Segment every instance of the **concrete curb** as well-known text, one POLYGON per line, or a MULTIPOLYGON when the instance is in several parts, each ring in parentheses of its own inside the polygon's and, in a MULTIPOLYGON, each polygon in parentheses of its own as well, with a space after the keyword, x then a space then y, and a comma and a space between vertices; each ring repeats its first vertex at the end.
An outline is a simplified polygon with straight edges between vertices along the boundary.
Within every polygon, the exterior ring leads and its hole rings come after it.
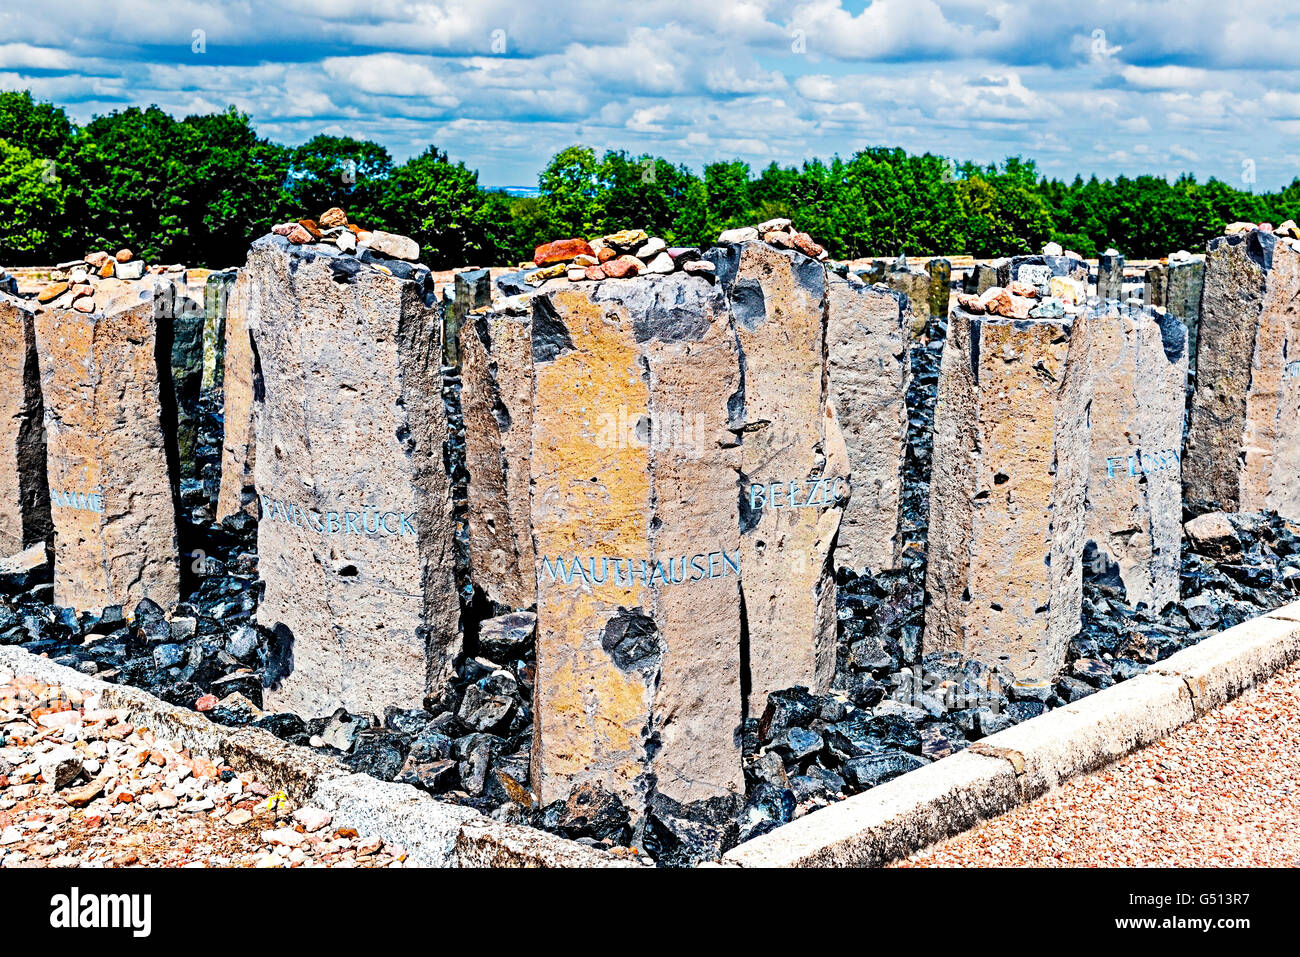
POLYGON ((736 847, 724 856, 723 863, 744 867, 807 866, 879 866, 966 831, 978 823, 1027 802, 1071 778, 1093 771, 1156 741, 1300 658, 1300 601, 1214 635, 1152 666, 1142 675, 984 739, 960 753, 804 817, 736 847))
POLYGON ((468 808, 443 802, 412 786, 379 781, 305 747, 286 743, 263 729, 227 727, 213 723, 197 712, 174 706, 132 686, 110 684, 14 646, 0 646, 0 666, 43 682, 98 695, 103 707, 128 711, 130 723, 175 741, 196 754, 219 760, 234 769, 254 771, 262 782, 283 792, 296 803, 312 803, 331 812, 335 823, 407 848, 409 864, 439 867, 520 866, 529 867, 605 867, 638 866, 587 846, 530 828, 498 822, 468 808))

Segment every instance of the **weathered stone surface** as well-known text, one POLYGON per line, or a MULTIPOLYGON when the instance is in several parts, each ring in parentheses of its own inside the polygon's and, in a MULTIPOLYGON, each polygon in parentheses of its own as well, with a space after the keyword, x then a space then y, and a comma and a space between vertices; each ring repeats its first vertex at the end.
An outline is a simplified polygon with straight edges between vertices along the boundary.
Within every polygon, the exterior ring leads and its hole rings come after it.
POLYGON ((1110 302, 1101 304, 1088 315, 1094 388, 1090 419, 1092 438, 1088 485, 1085 566, 1088 572, 1122 588, 1129 604, 1145 603, 1156 611, 1178 598, 1181 536, 1181 459, 1187 373, 1186 330, 1176 318, 1166 313, 1110 302))
POLYGON ((1300 254, 1269 232, 1254 230, 1212 240, 1207 251, 1196 378, 1184 468, 1184 491, 1189 499, 1215 502, 1228 511, 1273 511, 1292 519, 1300 519, 1300 389, 1300 254))
POLYGON ((195 455, 198 431, 198 407, 204 369, 205 308, 189 294, 183 276, 158 276, 154 296, 155 319, 160 328, 168 325, 171 329, 162 333, 171 337, 171 379, 176 409, 176 438, 181 476, 191 477, 197 474, 195 455))
POLYGON ((253 243, 245 269, 255 303, 250 308, 257 403, 255 481, 261 507, 258 535, 259 569, 266 590, 258 611, 259 623, 273 634, 267 698, 275 707, 325 714, 337 707, 379 713, 387 706, 417 707, 427 692, 441 688, 460 649, 459 604, 455 586, 451 494, 443 457, 448 425, 441 395, 442 319, 428 269, 393 262, 391 275, 319 246, 293 247, 282 237, 268 236, 253 243))
POLYGON ((829 393, 843 433, 849 459, 851 495, 843 513, 835 555, 836 565, 860 570, 865 566, 875 571, 896 566, 901 547, 900 530, 902 479, 907 439, 906 393, 910 376, 909 345, 910 304, 903 294, 841 278, 832 274, 828 275, 827 326, 829 393))
POLYGON ((0 292, 0 557, 11 555, 49 538, 51 531, 49 491, 46 476, 46 456, 41 388, 33 307, 23 300, 0 292))
POLYGON ((981 295, 989 289, 999 285, 998 280, 998 266, 993 263, 976 263, 965 279, 964 292, 975 295, 981 295))
POLYGON ((531 464, 533 529, 538 558, 537 660, 532 781, 543 805, 567 796, 571 788, 588 781, 614 792, 638 815, 652 803, 734 808, 744 789, 740 759, 741 683, 740 508, 736 489, 742 455, 731 423, 741 384, 741 359, 722 290, 700 277, 678 274, 574 285, 535 296, 532 336, 536 396, 531 464), (631 435, 610 426, 611 421, 644 424, 631 435))
POLYGON ((954 649, 991 665, 1002 664, 1021 680, 1042 681, 1052 679, 1062 664, 1068 641, 1080 628, 1085 493, 1089 452, 1088 409, 1092 396, 1087 320, 1018 320, 972 315, 960 308, 953 310, 943 356, 936 417, 930 509, 926 620, 922 652, 954 649))
POLYGON ((1194 374, 1197 369, 1197 357, 1202 296, 1205 280, 1206 261, 1204 257, 1185 256, 1181 258, 1171 257, 1168 264, 1165 291, 1165 308, 1188 328, 1189 370, 1194 374))
POLYGON ((444 350, 443 363, 450 368, 459 368, 462 361, 460 353, 460 331, 470 313, 491 303, 491 282, 489 269, 466 270, 456 274, 453 281, 453 294, 450 302, 444 309, 444 350))
POLYGON ((909 331, 913 338, 920 338, 931 316, 931 276, 925 269, 896 265, 885 273, 883 282, 892 289, 908 297, 911 308, 910 327, 909 331))
POLYGON ((527 608, 536 601, 536 572, 530 517, 530 460, 532 445, 533 372, 531 295, 503 299, 496 307, 473 313, 461 328, 462 395, 467 471, 470 578, 494 602, 515 608, 527 608))
POLYGON ((571 261, 579 256, 595 257, 595 252, 587 241, 581 238, 571 238, 554 241, 537 246, 534 253, 533 261, 539 266, 571 261))
POLYGON ((220 388, 224 381, 225 324, 231 290, 236 280, 238 271, 234 269, 211 272, 207 278, 204 289, 203 363, 202 390, 220 388))
MULTIPOLYGON (((1036 270, 1025 271, 1024 267, 1047 267, 1046 275, 1049 279, 1043 282, 1044 287, 1048 286, 1051 277, 1061 277, 1073 279, 1086 284, 1089 279, 1089 270, 1084 260, 1068 255, 1024 255, 998 260, 996 264, 997 272, 997 286, 1006 287, 1013 281, 1023 281, 1036 282, 1035 276, 1036 270)), ((1044 290, 1043 295, 1049 294, 1044 290)))
POLYGON ((743 428, 741 540, 744 574, 742 583, 748 632, 750 687, 746 714, 761 715, 768 693, 800 684, 815 691, 828 690, 833 675, 835 652, 835 581, 830 553, 841 519, 848 474, 847 452, 834 409, 827 397, 826 326, 826 271, 815 259, 760 243, 746 243, 713 248, 705 255, 717 265, 718 282, 730 301, 743 360, 743 392, 732 412, 736 425, 743 428))
POLYGON ((1103 300, 1111 299, 1121 301, 1125 298, 1123 293, 1125 260, 1125 256, 1112 251, 1098 256, 1097 297, 1103 300))
POLYGON ((250 325, 258 319, 253 310, 261 307, 267 300, 252 296, 250 279, 244 270, 239 270, 234 283, 227 291, 224 313, 224 345, 222 349, 223 431, 220 484, 216 512, 218 522, 241 511, 255 517, 259 514, 254 478, 256 440, 255 431, 254 359, 250 325))
POLYGON ((951 264, 949 260, 942 258, 936 258, 927 261, 926 268, 930 278, 929 311, 929 317, 944 317, 948 316, 951 287, 951 264))
POLYGON ((97 310, 91 314, 49 306, 36 314, 36 337, 41 356, 48 470, 55 549, 55 603, 79 610, 99 610, 112 604, 131 609, 145 597, 165 608, 179 600, 179 564, 176 519, 178 471, 175 443, 175 414, 170 376, 170 324, 156 320, 155 290, 149 285, 102 279, 96 290, 97 310))
POLYGON ((1163 262, 1148 267, 1145 274, 1143 300, 1146 305, 1154 307, 1165 308, 1167 293, 1168 267, 1163 262))

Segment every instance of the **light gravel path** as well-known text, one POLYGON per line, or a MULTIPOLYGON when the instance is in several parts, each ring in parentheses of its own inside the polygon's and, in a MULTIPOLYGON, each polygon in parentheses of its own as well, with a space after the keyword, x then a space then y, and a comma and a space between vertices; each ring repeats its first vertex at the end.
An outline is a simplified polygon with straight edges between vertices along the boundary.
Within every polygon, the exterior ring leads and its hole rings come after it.
POLYGON ((1086 867, 1145 866, 1300 866, 1300 665, 1296 665, 1162 740, 1101 771, 1070 782, 1047 795, 935 847, 919 852, 896 866, 1063 866, 1086 867))
POLYGON ((129 724, 125 713, 100 708, 94 698, 0 669, 0 868, 45 866, 52 867, 188 866, 209 867, 399 867, 406 858, 405 850, 333 825, 329 814, 319 808, 298 808, 245 771, 238 774, 129 724))

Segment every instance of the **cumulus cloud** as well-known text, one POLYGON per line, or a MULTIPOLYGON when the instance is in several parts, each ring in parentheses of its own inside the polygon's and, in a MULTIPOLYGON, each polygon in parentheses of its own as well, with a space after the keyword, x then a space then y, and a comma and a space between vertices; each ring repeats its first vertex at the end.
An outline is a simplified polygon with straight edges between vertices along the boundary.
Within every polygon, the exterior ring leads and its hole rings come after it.
POLYGON ((0 16, 0 88, 27 88, 66 107, 77 120, 132 104, 156 104, 179 115, 231 104, 250 113, 263 134, 294 143, 324 131, 377 139, 400 160, 433 142, 479 169, 486 183, 528 183, 553 152, 570 143, 652 152, 691 165, 735 157, 759 166, 889 144, 987 163, 1015 154, 1035 157, 1048 175, 1192 172, 1234 179, 1244 148, 1257 161, 1260 186, 1290 182, 1300 150, 1300 79, 1290 67, 1300 35, 1300 12, 1266 0, 997 0, 710 0, 665 0, 612 15, 608 0, 553 0, 544 13, 511 0, 232 0, 120 0, 109 17, 93 0, 49 0, 44 4, 10 5, 0 16))

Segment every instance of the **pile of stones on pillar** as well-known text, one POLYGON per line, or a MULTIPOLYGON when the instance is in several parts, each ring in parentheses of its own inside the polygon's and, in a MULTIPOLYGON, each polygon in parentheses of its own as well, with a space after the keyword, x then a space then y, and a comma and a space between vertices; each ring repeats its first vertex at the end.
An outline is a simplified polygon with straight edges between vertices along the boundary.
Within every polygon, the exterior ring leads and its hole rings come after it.
MULTIPOLYGON (((194 467, 164 470, 182 503, 170 555, 181 564, 181 601, 128 599, 100 608, 59 607, 38 504, 0 553, 0 637, 99 676, 140 685, 230 726, 252 725, 339 757, 356 770, 414 785, 504 819, 673 865, 709 858, 722 848, 966 747, 972 741, 1124 679, 1191 642, 1291 599, 1300 585, 1300 541, 1284 518, 1241 509, 1275 508, 1287 490, 1269 486, 1262 503, 1224 495, 1187 505, 1181 562, 1177 554, 1178 394, 1188 358, 1173 318, 1126 303, 1086 302, 1086 265, 1059 249, 1001 261, 946 314, 909 329, 912 299, 804 249, 787 221, 729 234, 714 250, 667 250, 673 271, 593 280, 577 257, 531 266, 485 291, 481 270, 440 298, 409 239, 375 237, 332 210, 261 240, 227 289, 220 383, 213 372, 212 313, 202 347, 194 467), (924 584, 947 560, 953 470, 938 463, 931 502, 931 430, 945 449, 958 443, 951 395, 985 400, 995 372, 1006 387, 1031 392, 1021 436, 1046 436, 1067 461, 1046 494, 1063 515, 1084 495, 1098 514, 1021 549, 1080 551, 1077 566, 1022 588, 1081 608, 1063 641, 1054 624, 1025 630, 1062 660, 1045 678, 930 632, 924 584), (368 549, 365 509, 323 508, 301 495, 341 502, 382 471, 382 482, 426 505, 390 510, 389 527, 411 522, 425 548, 368 549), (581 725, 583 710, 565 691, 593 687, 627 732, 622 751, 563 725, 547 746, 547 714, 581 725), (353 662, 310 649, 324 635, 341 638, 385 676, 399 670, 407 686, 360 689, 345 676, 353 662), (1079 436, 1069 406, 1083 403, 1082 341, 1091 360, 1092 428, 1079 436), (460 369, 448 361, 446 300, 456 305, 460 369), (978 328, 981 390, 953 379, 972 370, 971 327, 978 328), (354 582, 387 595, 383 613, 354 602, 354 582), (415 632, 420 642, 373 640, 364 628, 382 618, 385 632, 415 632), (320 682, 317 699, 294 702, 293 674, 320 682), (742 625, 756 670, 742 683, 737 649, 742 625), (452 517, 469 547, 462 569, 453 569, 452 517), (672 556, 642 578, 627 558, 672 556), (400 565, 418 599, 383 577, 400 565), (717 536, 715 550, 691 550, 699 535, 717 536), (879 529, 853 543, 860 520, 879 529), (315 346, 287 347, 294 329, 315 346)), ((1218 350, 1230 356, 1202 400, 1239 389, 1242 425, 1223 440, 1286 464, 1289 446, 1268 439, 1291 390, 1287 363, 1293 226, 1240 230, 1212 245, 1205 277, 1218 350), (1228 308, 1250 319, 1250 359, 1223 332, 1228 308), (1244 361, 1262 370, 1255 387, 1237 373, 1244 361)), ((41 346, 42 304, 29 297, 0 298, 0 319, 15 331, 0 366, 25 458, 0 459, 0 492, 31 487, 39 421, 68 414, 68 384, 34 389, 77 345, 41 346)), ((159 338, 168 295, 186 297, 178 272, 132 285, 151 305, 130 333, 130 382, 157 380, 156 409, 132 399, 135 418, 158 417, 165 450, 176 441, 167 398, 193 354, 159 338)), ((1015 488, 1022 535, 1031 524, 1026 464, 996 465, 997 441, 984 442, 990 498, 1015 488)), ((635 258, 653 239, 632 229, 585 245, 635 258)), ((109 281, 92 282, 93 319, 117 315, 109 281)), ((991 603, 992 589, 973 588, 971 603, 991 603)), ((51 479, 67 451, 47 451, 51 479)))

